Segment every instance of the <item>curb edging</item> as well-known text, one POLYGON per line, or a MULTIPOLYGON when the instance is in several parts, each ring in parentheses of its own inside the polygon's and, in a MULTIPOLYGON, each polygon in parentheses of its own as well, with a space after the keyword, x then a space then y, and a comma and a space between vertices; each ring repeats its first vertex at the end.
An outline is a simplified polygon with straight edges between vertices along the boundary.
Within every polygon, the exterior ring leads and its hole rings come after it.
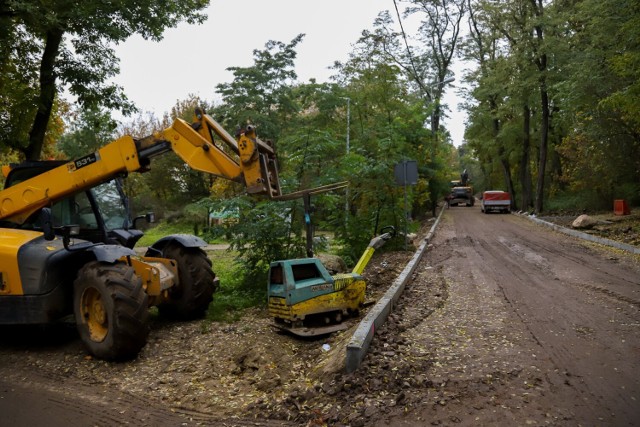
POLYGON ((346 348, 346 373, 352 373, 358 369, 367 352, 376 329, 383 325, 392 310, 393 306, 402 293, 408 280, 412 276, 430 241, 433 237, 444 211, 444 206, 440 212, 436 220, 411 259, 402 272, 382 297, 367 314, 358 326, 346 348))
POLYGON ((524 214, 521 215, 538 224, 543 225, 568 235, 586 240, 607 246, 609 246, 636 254, 640 254, 640 247, 638 247, 620 242, 615 241, 605 238, 594 236, 590 234, 571 229, 546 221, 540 219, 536 217, 524 214))

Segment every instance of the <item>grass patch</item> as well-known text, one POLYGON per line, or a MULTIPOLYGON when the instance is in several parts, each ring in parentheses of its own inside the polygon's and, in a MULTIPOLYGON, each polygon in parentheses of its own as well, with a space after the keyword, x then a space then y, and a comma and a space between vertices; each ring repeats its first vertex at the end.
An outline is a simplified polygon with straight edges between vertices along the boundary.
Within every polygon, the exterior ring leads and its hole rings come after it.
POLYGON ((220 250, 207 252, 213 263, 213 268, 220 281, 220 289, 213 295, 213 300, 208 309, 206 317, 209 321, 216 322, 224 322, 231 323, 240 319, 245 309, 265 304, 266 294, 266 282, 263 289, 257 290, 247 290, 243 285, 242 266, 237 263, 238 253, 234 251, 220 250))
MULTIPOLYGON (((194 234, 194 228, 191 224, 183 222, 163 222, 156 223, 152 228, 144 231, 144 235, 137 244, 139 246, 150 246, 158 240, 168 235, 175 234, 194 234)), ((203 238, 208 243, 212 244, 221 243, 227 243, 223 239, 215 238, 214 240, 205 234, 199 233, 199 237, 203 238)))
POLYGON ((160 222, 152 228, 146 230, 144 235, 137 244, 137 246, 149 246, 151 245, 161 238, 171 234, 193 234, 193 228, 189 224, 181 223, 174 223, 160 222))
MULTIPOLYGON (((213 300, 206 313, 206 319, 211 322, 226 322, 231 323, 239 320, 245 309, 266 304, 266 284, 256 289, 248 289, 243 283, 244 277, 242 266, 237 263, 238 252, 225 250, 216 250, 206 252, 213 264, 213 269, 220 281, 220 288, 213 296, 213 300)), ((194 230, 190 224, 182 222, 158 222, 154 227, 149 229, 136 245, 139 246, 149 246, 165 236, 173 234, 193 234, 194 230)), ((224 240, 215 239, 214 241, 209 240, 208 243, 225 243, 224 240)))

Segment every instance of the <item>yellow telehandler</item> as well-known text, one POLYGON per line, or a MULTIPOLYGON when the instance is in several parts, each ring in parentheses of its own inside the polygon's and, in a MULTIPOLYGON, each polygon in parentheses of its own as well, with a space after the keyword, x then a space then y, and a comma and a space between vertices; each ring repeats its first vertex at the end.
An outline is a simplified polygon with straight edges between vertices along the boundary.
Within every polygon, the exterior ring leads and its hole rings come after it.
POLYGON ((172 151, 193 169, 244 184, 247 193, 276 199, 281 197, 274 146, 257 138, 254 127, 249 126, 235 139, 202 110, 197 109, 193 124, 177 118, 169 128, 142 139, 124 136, 85 156, 72 161, 38 161, 3 167, 6 188, 0 192, 0 324, 49 324, 73 314, 80 336, 90 353, 99 358, 119 360, 134 358, 146 343, 149 331, 149 306, 158 306, 160 311, 182 318, 196 318, 203 315, 218 284, 210 262, 202 248, 207 244, 198 237, 183 234, 167 236, 154 243, 143 256, 136 256, 133 247, 143 233, 134 227, 138 218, 132 220, 121 185, 122 177, 131 172, 149 171, 152 158, 172 151), (220 140, 229 148, 225 151, 218 146, 220 140))

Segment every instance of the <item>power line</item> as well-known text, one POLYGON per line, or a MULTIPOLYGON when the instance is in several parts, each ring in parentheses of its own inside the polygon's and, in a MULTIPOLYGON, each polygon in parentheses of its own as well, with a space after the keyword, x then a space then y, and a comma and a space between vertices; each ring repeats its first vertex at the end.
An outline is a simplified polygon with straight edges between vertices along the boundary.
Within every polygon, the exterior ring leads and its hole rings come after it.
POLYGON ((420 88, 427 96, 430 102, 431 100, 431 92, 424 90, 423 84, 418 74, 408 42, 399 11, 396 0, 393 0, 394 5, 400 26, 402 35, 408 54, 409 59, 414 75, 414 77, 420 88))

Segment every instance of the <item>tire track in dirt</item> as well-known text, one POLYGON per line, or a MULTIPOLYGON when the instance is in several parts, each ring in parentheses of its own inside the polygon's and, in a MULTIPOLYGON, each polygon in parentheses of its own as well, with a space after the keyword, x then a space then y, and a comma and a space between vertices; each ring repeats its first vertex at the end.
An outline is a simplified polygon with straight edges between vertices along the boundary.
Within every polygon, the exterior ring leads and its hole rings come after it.
POLYGON ((17 412, 21 414, 17 419, 19 425, 41 425, 43 419, 47 419, 47 426, 78 426, 95 425, 102 426, 121 425, 125 419, 128 425, 137 426, 176 425, 189 425, 190 418, 171 412, 167 408, 126 393, 119 393, 100 387, 76 384, 70 389, 63 388, 60 380, 46 376, 31 375, 28 382, 4 372, 1 383, 4 392, 1 401, 9 405, 3 412, 5 421, 17 412), (27 418, 30 413, 35 417, 32 424, 27 418))
POLYGON ((638 330, 628 326, 637 322, 638 314, 636 299, 625 297, 638 291, 638 270, 622 268, 600 254, 540 228, 528 232, 529 225, 514 217, 504 217, 491 226, 473 216, 473 212, 459 212, 455 218, 457 236, 472 236, 469 251, 476 251, 483 260, 474 268, 490 270, 506 299, 550 360, 558 373, 563 373, 566 377, 562 382, 562 375, 548 375, 556 392, 567 386, 573 387, 579 398, 573 412, 587 422, 633 423, 639 414, 634 398, 640 390, 633 366, 633 358, 626 356, 638 351, 638 330), (623 289, 620 294, 610 288, 623 289), (618 321, 612 320, 618 314, 618 321))
MULTIPOLYGON (((428 376, 435 386, 423 402, 417 421, 428 420, 433 424, 522 425, 528 420, 563 420, 572 415, 557 409, 542 413, 537 409, 522 410, 535 395, 549 391, 547 386, 541 384, 540 363, 530 363, 525 356, 536 343, 530 341, 527 331, 512 327, 517 321, 511 309, 506 304, 489 271, 475 268, 482 259, 474 248, 478 246, 476 239, 470 235, 456 234, 451 217, 447 217, 434 242, 434 248, 426 254, 423 263, 436 266, 435 274, 418 277, 412 286, 421 286, 435 280, 444 280, 448 283, 449 297, 441 308, 414 328, 413 339, 422 343, 434 361, 428 376), (453 257, 442 255, 453 252, 453 257)), ((404 425, 413 425, 407 420, 404 425)))
MULTIPOLYGON (((580 276, 580 281, 573 280, 574 285, 581 286, 583 281, 590 281, 596 283, 606 283, 608 288, 594 286, 590 287, 602 291, 610 296, 635 305, 640 304, 640 291, 638 287, 640 283, 640 278, 634 278, 627 269, 627 265, 618 262, 619 258, 604 249, 600 249, 603 259, 597 259, 595 266, 593 257, 586 258, 584 253, 586 249, 597 250, 598 248, 592 243, 581 243, 575 239, 555 232, 550 232, 552 236, 560 237, 565 244, 574 249, 579 255, 569 252, 556 250, 557 241, 543 239, 544 244, 532 241, 524 242, 531 251, 538 253, 545 253, 551 258, 561 257, 576 264, 569 271, 580 276), (631 291, 631 295, 623 295, 611 289, 611 286, 627 292, 631 291), (619 264, 620 268, 611 269, 611 263, 619 264)), ((566 275, 561 278, 570 279, 566 275)))

